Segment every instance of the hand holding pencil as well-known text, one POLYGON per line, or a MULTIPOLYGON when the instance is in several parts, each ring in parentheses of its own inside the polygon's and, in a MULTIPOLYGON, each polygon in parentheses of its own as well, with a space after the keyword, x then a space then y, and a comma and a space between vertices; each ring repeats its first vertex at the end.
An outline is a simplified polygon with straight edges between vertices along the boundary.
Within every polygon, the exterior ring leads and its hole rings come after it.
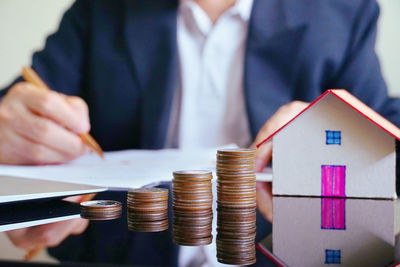
POLYGON ((87 104, 81 98, 74 96, 68 96, 49 90, 47 86, 42 82, 42 84, 38 83, 41 79, 36 75, 36 79, 32 79, 35 73, 29 68, 24 68, 24 78, 30 82, 22 82, 13 86, 0 102, 0 163, 5 164, 54 164, 66 162, 81 156, 89 151, 88 143, 92 149, 102 155, 101 149, 94 140, 87 134, 90 129, 88 110, 87 104))

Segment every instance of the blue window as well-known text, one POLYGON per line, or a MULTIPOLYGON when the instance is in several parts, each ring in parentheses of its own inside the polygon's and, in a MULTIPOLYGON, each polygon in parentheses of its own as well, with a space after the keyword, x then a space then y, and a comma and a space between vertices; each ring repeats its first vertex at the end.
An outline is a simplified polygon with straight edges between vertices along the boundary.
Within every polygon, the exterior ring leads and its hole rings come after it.
POLYGON ((325 252, 325 264, 341 264, 341 251, 339 250, 332 250, 326 249, 325 252))
POLYGON ((341 145, 341 131, 334 131, 326 130, 326 144, 329 145, 341 145))

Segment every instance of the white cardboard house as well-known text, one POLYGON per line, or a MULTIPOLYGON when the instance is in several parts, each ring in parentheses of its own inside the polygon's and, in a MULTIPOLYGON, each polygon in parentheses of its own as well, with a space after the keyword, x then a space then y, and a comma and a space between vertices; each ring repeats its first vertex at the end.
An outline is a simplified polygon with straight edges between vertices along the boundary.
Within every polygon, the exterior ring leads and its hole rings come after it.
POLYGON ((279 262, 278 266, 291 266, 302 267, 325 266, 388 266, 394 262, 399 262, 400 243, 398 238, 400 230, 400 206, 399 200, 332 198, 274 197, 273 202, 274 215, 272 236, 262 241, 258 248, 272 259, 279 262))
POLYGON ((400 139, 400 129, 374 111, 345 90, 338 89, 334 90, 328 90, 314 101, 300 113, 257 146, 259 146, 273 138, 273 195, 310 196, 352 197, 373 198, 397 198, 396 191, 396 139, 400 139))

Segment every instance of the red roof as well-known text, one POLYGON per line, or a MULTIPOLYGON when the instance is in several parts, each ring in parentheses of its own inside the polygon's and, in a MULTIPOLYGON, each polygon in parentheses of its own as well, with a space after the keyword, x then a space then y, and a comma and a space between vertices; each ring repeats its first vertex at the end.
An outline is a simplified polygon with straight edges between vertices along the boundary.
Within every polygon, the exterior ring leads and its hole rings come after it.
POLYGON ((328 94, 334 95, 335 96, 342 101, 369 120, 392 136, 398 140, 400 140, 400 129, 389 121, 380 115, 372 109, 355 97, 346 90, 342 89, 331 89, 326 91, 320 96, 311 103, 302 111, 298 114, 292 119, 276 131, 269 136, 263 141, 256 146, 258 147, 269 140, 277 133, 284 128, 316 103, 321 99, 328 94))

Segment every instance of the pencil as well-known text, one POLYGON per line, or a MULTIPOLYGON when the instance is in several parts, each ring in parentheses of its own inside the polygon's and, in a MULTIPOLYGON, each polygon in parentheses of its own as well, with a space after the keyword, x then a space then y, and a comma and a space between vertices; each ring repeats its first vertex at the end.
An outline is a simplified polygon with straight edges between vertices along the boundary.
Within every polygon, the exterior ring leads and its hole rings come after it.
MULTIPOLYGON (((28 82, 34 85, 39 88, 46 90, 51 90, 39 76, 32 68, 28 67, 23 67, 22 70, 22 77, 28 82)), ((88 133, 82 133, 84 134, 79 134, 80 137, 83 142, 87 145, 96 153, 102 158, 104 158, 104 155, 101 147, 100 146, 92 136, 88 133)))

